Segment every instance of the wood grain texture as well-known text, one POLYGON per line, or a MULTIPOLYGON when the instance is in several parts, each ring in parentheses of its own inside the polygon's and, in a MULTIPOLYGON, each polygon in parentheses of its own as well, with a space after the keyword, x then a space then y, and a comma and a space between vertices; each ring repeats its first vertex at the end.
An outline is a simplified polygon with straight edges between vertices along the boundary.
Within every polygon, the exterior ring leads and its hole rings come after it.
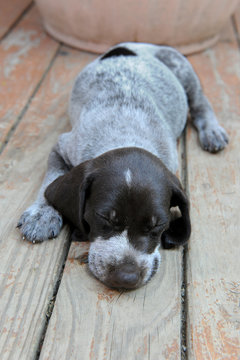
POLYGON ((3 37, 19 17, 26 8, 31 4, 32 0, 15 0, 7 1, 1 0, 0 5, 0 39, 3 37))
POLYGON ((192 56, 190 60, 198 74, 202 83, 206 94, 213 105, 220 122, 226 129, 230 136, 230 143, 227 149, 216 155, 209 154, 201 150, 197 143, 196 132, 190 128, 188 132, 188 177, 192 208, 191 214, 193 229, 189 250, 188 261, 188 300, 189 308, 188 331, 189 358, 198 360, 223 359, 240 360, 240 263, 239 259, 240 249, 239 237, 240 223, 240 204, 239 200, 240 186, 240 165, 239 161, 240 145, 240 105, 239 101, 240 87, 240 54, 230 23, 223 35, 222 40, 216 47, 196 56, 192 56))
POLYGON ((59 359, 72 359, 76 360, 91 359, 116 359, 120 360, 127 359, 180 359, 180 278, 181 274, 180 263, 180 251, 163 251, 163 261, 159 272, 150 283, 139 289, 128 292, 121 292, 107 288, 89 274, 86 264, 81 264, 81 255, 87 252, 88 243, 73 243, 70 250, 54 309, 47 332, 40 357, 41 360, 59 359))
POLYGON ((59 134, 65 131, 69 128, 66 112, 69 94, 75 76, 88 61, 95 56, 67 50, 63 48, 31 104, 27 112, 19 125, 1 156, 0 189, 0 211, 1 215, 0 230, 1 237, 0 246, 0 360, 35 359, 46 318, 47 308, 59 275, 68 247, 69 235, 66 227, 57 239, 37 245, 33 245, 21 240, 20 232, 15 227, 20 215, 34 200, 46 169, 47 160, 50 150, 55 143, 59 134))
POLYGON ((0 74, 0 96, 1 100, 0 109, 0 149, 10 130, 17 120, 43 76, 51 60, 59 47, 59 44, 50 38, 44 31, 42 27, 38 12, 34 6, 23 18, 20 23, 16 26, 0 44, 0 57, 1 61, 0 74))

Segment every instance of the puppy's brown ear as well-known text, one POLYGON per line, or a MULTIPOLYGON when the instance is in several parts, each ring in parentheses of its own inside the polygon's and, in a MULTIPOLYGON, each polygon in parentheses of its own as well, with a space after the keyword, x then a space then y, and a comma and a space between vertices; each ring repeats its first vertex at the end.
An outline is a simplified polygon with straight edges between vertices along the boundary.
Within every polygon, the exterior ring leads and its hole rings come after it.
POLYGON ((49 185, 45 191, 45 196, 49 203, 55 208, 74 225, 84 234, 87 234, 88 230, 88 226, 83 218, 85 203, 88 191, 93 180, 93 174, 90 170, 91 165, 91 161, 86 161, 78 166, 73 168, 70 172, 58 178, 49 185))
POLYGON ((168 249, 176 246, 183 245, 187 242, 190 236, 191 232, 191 226, 189 212, 189 202, 187 197, 182 187, 180 182, 176 176, 172 175, 172 191, 170 204, 170 208, 178 206, 182 215, 171 221, 169 227, 162 235, 162 244, 163 248, 168 249))

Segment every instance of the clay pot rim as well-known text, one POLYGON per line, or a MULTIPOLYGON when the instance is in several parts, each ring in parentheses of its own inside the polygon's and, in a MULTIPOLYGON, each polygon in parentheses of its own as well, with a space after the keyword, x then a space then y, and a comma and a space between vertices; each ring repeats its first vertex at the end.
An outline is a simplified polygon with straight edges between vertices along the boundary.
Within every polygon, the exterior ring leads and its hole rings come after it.
MULTIPOLYGON (((107 42, 95 43, 93 42, 80 40, 70 35, 65 34, 53 27, 49 23, 43 22, 46 31, 54 38, 58 41, 62 42, 68 46, 70 46, 79 50, 79 49, 93 53, 99 54, 103 53, 113 46, 113 44, 109 42, 108 44, 107 42)), ((187 44, 179 45, 175 45, 167 44, 168 46, 172 46, 178 50, 185 55, 190 55, 194 53, 200 52, 215 45, 219 38, 219 34, 215 35, 202 41, 187 44)), ((166 45, 164 44, 158 44, 161 45, 166 45)))

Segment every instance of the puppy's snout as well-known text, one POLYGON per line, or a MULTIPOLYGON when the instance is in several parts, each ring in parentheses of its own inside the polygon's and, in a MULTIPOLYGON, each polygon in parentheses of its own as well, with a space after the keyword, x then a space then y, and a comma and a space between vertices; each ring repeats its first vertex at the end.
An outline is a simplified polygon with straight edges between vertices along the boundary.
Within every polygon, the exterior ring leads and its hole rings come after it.
POLYGON ((136 264, 122 264, 114 269, 111 273, 109 280, 110 283, 112 287, 123 288, 128 289, 135 288, 137 285, 139 281, 140 277, 140 271, 136 264))

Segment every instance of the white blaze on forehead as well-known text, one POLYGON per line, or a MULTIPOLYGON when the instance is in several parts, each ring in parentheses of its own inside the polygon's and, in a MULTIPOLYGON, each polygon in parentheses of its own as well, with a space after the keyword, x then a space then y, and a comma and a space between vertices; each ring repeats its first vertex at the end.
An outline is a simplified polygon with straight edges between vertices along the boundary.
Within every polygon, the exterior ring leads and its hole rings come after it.
POLYGON ((131 186, 132 180, 132 173, 130 169, 128 168, 125 172, 124 170, 124 174, 126 182, 128 186, 131 186))

